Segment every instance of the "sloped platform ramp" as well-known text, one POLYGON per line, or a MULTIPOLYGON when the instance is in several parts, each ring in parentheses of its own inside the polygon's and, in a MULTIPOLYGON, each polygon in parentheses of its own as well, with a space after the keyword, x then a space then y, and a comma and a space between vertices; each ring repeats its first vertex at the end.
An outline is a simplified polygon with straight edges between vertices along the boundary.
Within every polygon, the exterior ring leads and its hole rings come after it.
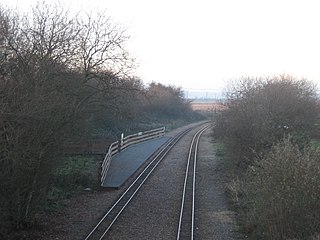
POLYGON ((143 163, 151 157, 153 153, 154 153, 163 145, 170 139, 170 137, 164 136, 144 142, 131 146, 125 149, 116 155, 112 159, 111 164, 106 177, 102 185, 104 187, 110 188, 114 188, 118 189, 136 172, 143 163))

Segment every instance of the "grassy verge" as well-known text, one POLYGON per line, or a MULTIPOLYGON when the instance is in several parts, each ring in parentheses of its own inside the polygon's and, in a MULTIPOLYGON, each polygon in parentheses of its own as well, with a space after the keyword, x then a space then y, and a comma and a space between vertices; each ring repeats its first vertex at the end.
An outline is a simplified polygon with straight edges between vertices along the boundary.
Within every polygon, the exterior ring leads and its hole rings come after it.
POLYGON ((55 211, 59 204, 59 200, 65 199, 70 197, 84 190, 85 189, 90 190, 94 189, 98 187, 98 166, 100 163, 101 157, 80 155, 78 156, 74 156, 66 157, 63 162, 50 177, 50 183, 48 191, 47 198, 48 204, 46 205, 44 210, 49 211, 55 211))

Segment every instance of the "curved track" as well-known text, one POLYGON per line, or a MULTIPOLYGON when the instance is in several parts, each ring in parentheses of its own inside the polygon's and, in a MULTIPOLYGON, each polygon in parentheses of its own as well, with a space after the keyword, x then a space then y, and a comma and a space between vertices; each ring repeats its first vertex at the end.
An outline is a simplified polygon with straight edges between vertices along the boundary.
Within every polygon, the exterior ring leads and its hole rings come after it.
MULTIPOLYGON (((181 132, 174 137, 163 147, 156 154, 147 166, 143 170, 133 182, 118 199, 114 204, 95 226, 93 228, 89 234, 85 238, 85 240, 98 239, 104 239, 107 234, 118 218, 125 209, 136 194, 142 186, 159 164, 165 157, 168 153, 176 144, 180 139, 194 128, 190 128, 186 130, 181 132)), ((191 232, 185 230, 188 226, 192 226, 192 231, 193 234, 194 218, 194 203, 192 209, 193 214, 192 223, 186 224, 189 220, 189 219, 185 213, 188 208, 189 196, 188 192, 189 186, 188 182, 190 178, 189 175, 192 174, 195 182, 195 173, 196 159, 197 149, 199 141, 201 134, 209 127, 207 126, 201 128, 193 137, 189 152, 187 168, 186 173, 185 184, 182 197, 182 204, 181 206, 179 226, 177 239, 185 239, 184 236, 186 236, 185 232, 191 232), (194 169, 194 174, 190 173, 189 169, 194 169), (192 168, 188 166, 193 163, 194 167, 192 168)), ((193 203, 194 201, 194 192, 193 194, 193 203)))

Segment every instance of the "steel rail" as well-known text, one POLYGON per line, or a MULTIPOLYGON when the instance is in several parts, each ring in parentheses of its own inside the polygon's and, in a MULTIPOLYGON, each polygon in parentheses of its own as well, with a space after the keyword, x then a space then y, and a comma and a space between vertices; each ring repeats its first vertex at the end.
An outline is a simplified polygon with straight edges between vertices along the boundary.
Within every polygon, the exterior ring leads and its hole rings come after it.
POLYGON ((185 239, 190 237, 190 239, 194 239, 195 212, 195 202, 196 180, 196 175, 197 155, 200 138, 204 131, 210 127, 207 124, 206 126, 197 131, 193 137, 190 145, 189 152, 187 160, 185 175, 181 201, 180 213, 177 234, 177 240, 181 238, 185 239), (183 220, 189 222, 191 219, 190 233, 182 232, 183 224, 185 224, 183 220), (191 209, 185 209, 187 204, 186 201, 187 193, 191 194, 191 209), (186 211, 191 210, 191 215, 189 221, 183 218, 188 218, 186 211), (193 155, 193 169, 190 171, 189 170, 193 155), (192 175, 192 184, 189 183, 189 175, 192 175), (191 186, 191 193, 186 189, 191 186), (182 234, 188 235, 183 237, 182 238, 182 234))
POLYGON ((186 130, 181 132, 171 139, 167 143, 156 155, 132 183, 126 190, 118 199, 108 211, 95 226, 91 231, 86 237, 85 240, 93 239, 97 239, 102 240, 108 232, 112 226, 135 195, 144 183, 159 164, 162 160, 175 145, 185 134, 194 128, 189 128, 186 130), (107 226, 102 227, 102 226, 108 220, 107 226), (110 217, 112 219, 106 219, 110 217), (101 230, 98 228, 104 228, 101 230))

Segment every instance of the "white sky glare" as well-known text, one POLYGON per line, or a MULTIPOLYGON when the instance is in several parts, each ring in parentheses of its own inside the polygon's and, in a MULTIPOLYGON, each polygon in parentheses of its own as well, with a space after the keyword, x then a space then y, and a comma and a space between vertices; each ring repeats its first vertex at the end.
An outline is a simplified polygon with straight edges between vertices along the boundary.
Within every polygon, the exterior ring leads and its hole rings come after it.
MULTIPOLYGON (((319 1, 315 0, 163 0, 159 1, 137 0, 60 0, 65 6, 77 11, 82 8, 91 11, 106 9, 108 14, 117 22, 127 29, 127 33, 131 37, 126 47, 139 64, 137 75, 146 83, 153 81, 182 87, 186 89, 202 89, 207 90, 224 88, 225 81, 246 76, 271 76, 279 74, 290 74, 299 78, 305 77, 320 85, 320 26, 319 1)), ((1 0, 1 2, 9 6, 24 8, 36 2, 32 0, 1 0)))

